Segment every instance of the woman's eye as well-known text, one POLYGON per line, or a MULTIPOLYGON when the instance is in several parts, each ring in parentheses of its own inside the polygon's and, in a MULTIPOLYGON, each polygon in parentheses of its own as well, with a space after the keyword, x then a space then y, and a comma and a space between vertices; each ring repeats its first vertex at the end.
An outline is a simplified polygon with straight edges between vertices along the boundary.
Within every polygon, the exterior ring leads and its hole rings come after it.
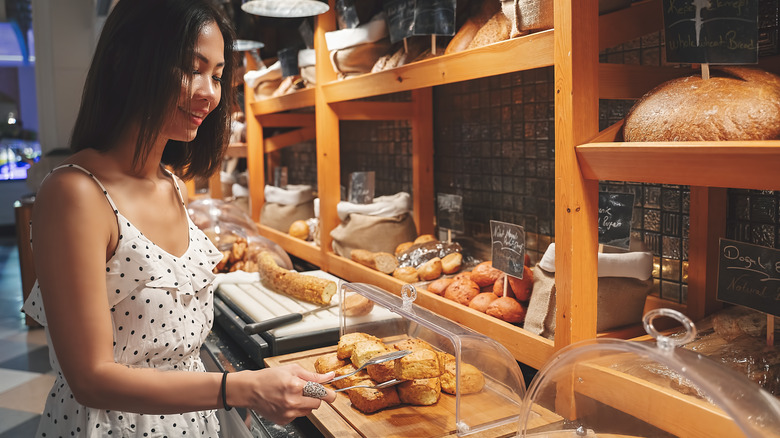
POLYGON ((212 79, 216 82, 220 83, 220 85, 223 81, 221 77, 216 76, 212 76, 212 79))

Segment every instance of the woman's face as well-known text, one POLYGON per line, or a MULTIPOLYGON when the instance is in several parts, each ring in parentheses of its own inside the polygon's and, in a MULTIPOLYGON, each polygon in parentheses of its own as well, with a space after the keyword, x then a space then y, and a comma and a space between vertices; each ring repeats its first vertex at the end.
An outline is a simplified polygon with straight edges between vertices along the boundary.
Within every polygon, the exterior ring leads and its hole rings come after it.
POLYGON ((190 71, 184 71, 180 94, 171 122, 166 125, 164 136, 177 141, 191 141, 195 138, 198 128, 209 113, 215 109, 220 102, 222 82, 221 76, 225 64, 224 55, 224 42, 218 26, 213 22, 204 26, 196 43, 193 64, 190 71))

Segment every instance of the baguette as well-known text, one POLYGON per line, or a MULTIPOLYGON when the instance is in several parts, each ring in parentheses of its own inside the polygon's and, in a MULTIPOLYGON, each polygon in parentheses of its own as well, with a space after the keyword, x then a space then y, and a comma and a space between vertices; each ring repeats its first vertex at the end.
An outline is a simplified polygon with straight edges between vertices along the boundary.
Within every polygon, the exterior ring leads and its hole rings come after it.
POLYGON ((273 290, 314 304, 323 305, 330 304, 331 299, 337 293, 337 288, 336 283, 332 281, 298 273, 281 268, 276 263, 270 253, 264 251, 258 257, 257 263, 262 283, 273 290))
POLYGON ((351 259, 356 262, 386 274, 392 274, 394 270, 398 267, 398 262, 396 257, 390 253, 382 252, 373 252, 361 249, 353 249, 350 254, 351 259))

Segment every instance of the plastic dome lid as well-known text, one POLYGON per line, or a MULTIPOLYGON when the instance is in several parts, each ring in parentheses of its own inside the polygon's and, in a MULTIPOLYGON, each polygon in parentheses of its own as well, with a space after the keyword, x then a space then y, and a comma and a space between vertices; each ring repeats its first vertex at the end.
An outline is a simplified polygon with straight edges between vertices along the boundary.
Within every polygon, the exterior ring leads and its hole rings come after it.
POLYGON ((572 438, 587 437, 765 437, 780 436, 780 401, 741 374, 705 356, 678 347, 692 340, 697 332, 693 323, 678 311, 657 308, 644 316, 645 329, 657 342, 642 342, 613 339, 595 339, 574 344, 564 348, 539 371, 528 388, 518 429, 518 437, 572 438), (662 336, 653 325, 653 320, 661 316, 673 317, 685 326, 685 333, 680 337, 662 336), (544 421, 540 421, 539 410, 549 412, 544 421))

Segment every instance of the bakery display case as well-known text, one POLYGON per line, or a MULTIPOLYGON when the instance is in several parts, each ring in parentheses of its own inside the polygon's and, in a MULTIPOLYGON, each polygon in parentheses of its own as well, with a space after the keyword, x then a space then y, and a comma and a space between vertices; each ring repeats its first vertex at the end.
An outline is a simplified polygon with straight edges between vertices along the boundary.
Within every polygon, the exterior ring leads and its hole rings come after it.
MULTIPOLYGON (((420 234, 435 232, 433 168, 433 87, 549 66, 554 72, 554 236, 557 251, 555 278, 557 293, 556 333, 553 340, 534 335, 518 326, 501 321, 433 294, 420 291, 415 304, 499 342, 517 361, 540 369, 561 350, 577 342, 610 336, 633 338, 637 331, 597 332, 597 301, 598 201, 599 181, 624 181, 690 185, 690 222, 688 239, 687 302, 675 306, 696 322, 723 306, 715 298, 718 238, 725 236, 726 187, 780 191, 775 171, 780 165, 780 141, 637 143, 621 142, 621 123, 599 131, 599 101, 605 99, 636 100, 655 86, 692 70, 675 67, 599 63, 599 51, 662 29, 662 0, 640 0, 625 8, 599 15, 599 0, 554 0, 554 28, 474 49, 424 60, 389 70, 338 81, 330 65, 323 34, 336 29, 335 1, 330 1, 331 11, 316 18, 315 45, 317 60, 317 84, 305 103, 313 108, 321 234, 319 247, 260 225, 262 234, 282 246, 286 251, 348 281, 370 284, 400 297, 405 283, 333 253, 329 231, 340 225, 336 207, 341 198, 341 165, 340 122, 348 120, 407 120, 411 128, 414 219, 420 234), (401 91, 410 97, 401 103, 378 100, 401 91)), ((253 219, 257 220, 263 202, 264 160, 263 118, 272 115, 286 118, 303 104, 292 97, 248 104, 256 113, 249 117, 247 154, 250 162, 253 219)), ((602 374, 606 386, 619 390, 642 390, 653 403, 664 405, 671 412, 684 407, 689 412, 708 412, 708 407, 687 401, 620 373, 602 374)), ((760 65, 770 71, 780 72, 777 55, 763 59, 760 65)), ((666 306, 663 300, 650 298, 645 309, 666 306)), ((657 415, 651 422, 668 421, 657 415)))
POLYGON ((644 316, 644 325, 656 342, 636 342, 614 339, 596 339, 577 343, 563 349, 541 369, 529 386, 519 427, 519 437, 571 438, 580 437, 760 437, 764 438, 780 436, 780 402, 771 394, 757 387, 742 374, 702 355, 680 347, 693 339, 696 333, 696 326, 681 313, 668 309, 655 309, 644 316), (564 420, 548 425, 544 433, 535 433, 528 421, 533 417, 532 408, 540 406, 558 414, 564 420), (679 321, 685 327, 682 335, 674 337, 664 335, 655 330, 654 321, 662 317, 669 317, 679 321), (680 402, 673 405, 654 403, 656 393, 663 393, 680 402), (604 383, 617 378, 625 382, 618 391, 604 383))

